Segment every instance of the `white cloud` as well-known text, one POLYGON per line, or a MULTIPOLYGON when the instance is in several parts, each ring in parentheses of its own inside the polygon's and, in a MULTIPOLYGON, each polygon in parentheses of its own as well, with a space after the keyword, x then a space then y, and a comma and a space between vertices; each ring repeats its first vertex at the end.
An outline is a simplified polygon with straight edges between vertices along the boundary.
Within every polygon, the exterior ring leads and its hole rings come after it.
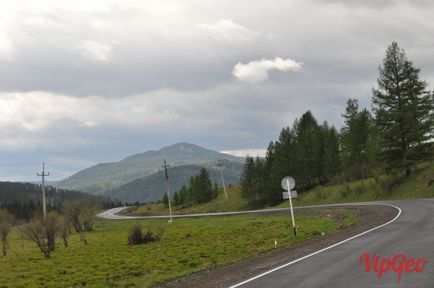
POLYGON ((267 59, 263 59, 250 62, 246 64, 239 63, 235 65, 232 73, 234 77, 238 79, 239 81, 252 83, 265 81, 268 77, 269 71, 276 70, 284 72, 291 71, 296 71, 302 68, 303 63, 290 59, 284 59, 277 57, 272 60, 267 59))
POLYGON ((105 42, 94 41, 92 40, 88 40, 86 41, 82 41, 78 46, 78 48, 82 56, 87 59, 92 61, 99 62, 109 62, 112 58, 113 50, 113 46, 105 42))
POLYGON ((231 20, 227 19, 223 19, 213 24, 200 24, 199 28, 207 32, 207 35, 216 40, 222 40, 227 42, 250 41, 259 33, 243 26, 231 20))

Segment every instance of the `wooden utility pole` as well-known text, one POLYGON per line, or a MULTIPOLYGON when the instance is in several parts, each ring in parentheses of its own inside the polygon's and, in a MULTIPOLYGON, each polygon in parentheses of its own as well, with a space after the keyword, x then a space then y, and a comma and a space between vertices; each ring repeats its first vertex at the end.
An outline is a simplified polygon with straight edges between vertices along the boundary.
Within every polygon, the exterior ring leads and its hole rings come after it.
POLYGON ((168 203, 169 207, 170 218, 169 222, 172 223, 173 221, 172 216, 171 201, 169 187, 169 180, 167 168, 170 166, 166 163, 166 160, 164 160, 162 168, 164 168, 165 172, 166 187, 166 191, 168 199, 168 203))
POLYGON ((50 175, 50 173, 45 173, 45 163, 43 163, 43 166, 42 173, 37 173, 37 176, 42 177, 42 198, 43 216, 44 221, 46 218, 46 205, 45 188, 45 177, 50 175))
POLYGON ((224 180, 223 171, 223 164, 221 160, 218 160, 217 167, 219 168, 221 177, 222 185, 224 190, 225 198, 226 199, 228 199, 227 193, 224 180))

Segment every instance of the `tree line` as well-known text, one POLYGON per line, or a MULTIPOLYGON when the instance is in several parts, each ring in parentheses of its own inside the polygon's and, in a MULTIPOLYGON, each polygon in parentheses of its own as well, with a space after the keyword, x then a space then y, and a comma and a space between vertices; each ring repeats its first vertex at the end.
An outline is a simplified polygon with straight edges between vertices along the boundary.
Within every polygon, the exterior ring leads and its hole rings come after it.
POLYGON ((331 181, 354 180, 374 176, 385 171, 400 170, 409 175, 418 162, 432 159, 434 148, 433 142, 434 120, 434 93, 427 90, 427 83, 419 78, 420 69, 414 67, 413 63, 407 58, 405 51, 394 42, 386 49, 386 55, 379 69, 378 87, 373 89, 372 102, 372 112, 365 108, 361 109, 356 99, 349 99, 346 103, 346 108, 343 114, 344 124, 340 131, 326 122, 319 124, 311 112, 307 111, 289 127, 282 128, 278 140, 270 143, 264 159, 247 157, 241 179, 241 194, 249 203, 251 207, 259 207, 267 204, 274 205, 282 201, 282 189, 279 181, 285 176, 290 175, 295 178, 297 190, 301 192, 331 181))
MULTIPOLYGON (((41 190, 42 188, 40 184, 13 182, 0 182, 0 209, 6 209, 15 218, 21 221, 29 222, 38 212, 42 210, 41 198, 42 198, 41 190)), ((46 195, 46 205, 48 211, 55 211, 61 214, 63 213, 63 204, 80 200, 85 200, 92 203, 99 203, 105 209, 127 205, 131 205, 128 203, 123 203, 120 201, 110 201, 106 198, 77 191, 62 189, 48 185, 45 187, 46 195)))
MULTIPOLYGON (((195 204, 204 203, 208 202, 217 197, 218 193, 218 187, 217 183, 212 184, 209 175, 208 171, 204 168, 202 168, 199 174, 191 177, 190 178, 188 186, 187 185, 183 185, 180 190, 174 193, 173 197, 171 197, 174 206, 182 205, 184 207, 190 206, 195 204)), ((163 196, 162 202, 166 206, 168 206, 168 197, 166 193, 163 196)))

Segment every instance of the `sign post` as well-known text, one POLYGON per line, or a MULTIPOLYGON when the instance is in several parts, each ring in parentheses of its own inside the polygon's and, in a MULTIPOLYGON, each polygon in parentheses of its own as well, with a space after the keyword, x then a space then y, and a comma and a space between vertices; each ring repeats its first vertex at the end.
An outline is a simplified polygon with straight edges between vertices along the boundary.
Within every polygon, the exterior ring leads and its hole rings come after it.
POLYGON ((290 207, 290 211, 291 215, 292 223, 293 228, 294 236, 296 236, 296 230, 294 214, 293 212, 292 199, 291 189, 295 187, 295 181, 292 177, 288 176, 287 176, 282 179, 281 184, 282 188, 288 191, 288 196, 290 207))

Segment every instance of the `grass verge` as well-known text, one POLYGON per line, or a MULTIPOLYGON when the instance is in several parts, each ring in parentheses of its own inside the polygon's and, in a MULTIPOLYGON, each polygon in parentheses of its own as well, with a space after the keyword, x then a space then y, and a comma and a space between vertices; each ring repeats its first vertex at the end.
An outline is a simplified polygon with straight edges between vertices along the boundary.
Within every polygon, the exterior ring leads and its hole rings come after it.
POLYGON ((51 260, 46 260, 31 242, 20 239, 16 230, 11 237, 9 254, 5 257, 0 257, 0 287, 148 287, 153 284, 219 265, 232 263, 274 248, 276 240, 279 247, 292 244, 316 237, 320 237, 321 233, 330 234, 343 226, 350 226, 357 221, 356 216, 347 211, 337 211, 341 216, 321 214, 297 217, 297 223, 300 227, 300 231, 295 238, 291 232, 288 215, 250 216, 215 217, 189 219, 176 219, 172 225, 163 220, 141 221, 98 221, 93 232, 87 234, 88 246, 79 241, 78 235, 71 235, 70 246, 66 248, 59 242, 51 260), (154 230, 164 229, 160 242, 130 247, 127 243, 127 232, 137 222, 154 230))

